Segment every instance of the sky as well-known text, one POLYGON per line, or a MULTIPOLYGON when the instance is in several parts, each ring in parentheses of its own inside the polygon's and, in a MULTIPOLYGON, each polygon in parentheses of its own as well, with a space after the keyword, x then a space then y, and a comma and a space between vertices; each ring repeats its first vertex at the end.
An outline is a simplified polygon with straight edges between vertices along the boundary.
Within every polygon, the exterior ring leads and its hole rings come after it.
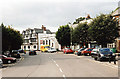
POLYGON ((101 13, 107 14, 111 12, 117 8, 118 6, 118 1, 120 0, 0 0, 0 17, 0 22, 7 26, 9 25, 13 28, 20 31, 21 32, 26 29, 29 28, 41 28, 42 24, 43 25, 48 29, 49 29, 53 32, 56 32, 59 27, 59 26, 68 24, 69 22, 72 23, 74 22, 76 18, 82 17, 86 17, 88 13, 92 18, 93 18, 100 14, 101 13))

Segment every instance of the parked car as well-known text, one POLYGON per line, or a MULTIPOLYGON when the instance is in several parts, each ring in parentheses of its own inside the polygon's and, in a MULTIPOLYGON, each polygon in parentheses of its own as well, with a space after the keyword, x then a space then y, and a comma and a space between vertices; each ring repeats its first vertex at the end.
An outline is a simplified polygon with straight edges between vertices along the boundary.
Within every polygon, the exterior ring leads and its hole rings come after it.
POLYGON ((99 49, 93 49, 91 52, 91 56, 92 58, 95 57, 99 49))
POLYGON ((81 51, 81 54, 84 55, 91 55, 91 51, 95 48, 86 48, 85 50, 81 51))
POLYGON ((22 49, 17 50, 20 52, 18 53, 22 53, 26 54, 26 52, 22 49))
POLYGON ((0 68, 4 67, 3 66, 3 62, 1 58, 0 60, 0 68))
POLYGON ((72 49, 70 48, 66 48, 62 51, 66 54, 71 53, 74 53, 72 49))
POLYGON ((29 55, 37 55, 36 51, 34 50, 30 50, 29 53, 29 55))
POLYGON ((78 56, 82 55, 81 52, 87 48, 82 48, 78 50, 77 54, 78 56))
POLYGON ((79 49, 75 49, 74 52, 75 55, 77 55, 79 49))
POLYGON ((8 56, 17 58, 21 58, 20 54, 18 50, 12 50, 11 54, 10 52, 8 56))
POLYGON ((51 53, 56 52, 56 48, 49 48, 48 51, 48 53, 51 53))
POLYGON ((10 57, 8 57, 4 55, 0 55, 0 59, 2 59, 3 64, 7 64, 14 63, 16 62, 16 58, 10 57))
POLYGON ((101 48, 97 50, 96 49, 96 53, 94 53, 93 57, 94 59, 99 61, 107 59, 109 59, 109 56, 112 61, 113 60, 114 60, 116 56, 109 48, 101 48), (112 57, 110 57, 110 56, 111 56, 112 57))

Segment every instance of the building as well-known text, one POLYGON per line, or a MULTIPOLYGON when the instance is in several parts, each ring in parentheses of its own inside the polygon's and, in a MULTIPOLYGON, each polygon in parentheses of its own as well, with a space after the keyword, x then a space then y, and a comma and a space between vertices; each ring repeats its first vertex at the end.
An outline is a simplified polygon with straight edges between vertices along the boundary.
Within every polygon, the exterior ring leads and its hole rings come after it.
MULTIPOLYGON (((86 18, 84 20, 79 22, 80 23, 85 23, 85 21, 88 25, 89 24, 94 20, 90 17, 89 13, 86 18)), ((97 46, 98 48, 98 45, 97 45, 96 41, 89 41, 88 45, 83 47, 93 48, 97 46)), ((72 49, 78 49, 83 46, 80 44, 78 45, 72 46, 72 49)), ((77 24, 70 25, 73 27, 73 29, 78 26, 78 24, 77 24)), ((100 48, 101 46, 102 45, 99 46, 100 48)))
POLYGON ((50 45, 50 47, 55 48, 59 50, 61 50, 61 45, 60 45, 55 37, 55 33, 53 34, 45 34, 47 33, 41 34, 39 32, 38 36, 39 44, 39 49, 40 51, 40 46, 43 45, 50 45))
POLYGON ((117 20, 118 18, 118 24, 119 22, 118 27, 119 37, 115 39, 117 41, 115 43, 109 44, 108 43, 107 47, 112 48, 116 47, 117 51, 120 52, 120 1, 118 6, 119 6, 114 12, 113 10, 112 16, 116 18, 117 20))
POLYGON ((22 32, 22 36, 24 40, 22 46, 21 44, 21 49, 26 50, 39 50, 38 39, 38 34, 44 34, 44 33, 48 34, 52 34, 53 33, 49 30, 45 28, 47 27, 44 27, 43 24, 41 29, 37 28, 31 29, 29 28, 25 30, 22 32))

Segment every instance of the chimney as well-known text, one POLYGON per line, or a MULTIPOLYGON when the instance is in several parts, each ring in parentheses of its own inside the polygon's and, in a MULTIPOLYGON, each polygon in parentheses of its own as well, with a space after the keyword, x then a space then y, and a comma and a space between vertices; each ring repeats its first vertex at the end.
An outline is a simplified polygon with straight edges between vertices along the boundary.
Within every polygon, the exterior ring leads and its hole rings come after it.
POLYGON ((90 15, 88 14, 86 18, 87 19, 91 19, 90 15))
POLYGON ((45 32, 46 30, 46 26, 45 28, 43 24, 42 27, 42 28, 45 32))

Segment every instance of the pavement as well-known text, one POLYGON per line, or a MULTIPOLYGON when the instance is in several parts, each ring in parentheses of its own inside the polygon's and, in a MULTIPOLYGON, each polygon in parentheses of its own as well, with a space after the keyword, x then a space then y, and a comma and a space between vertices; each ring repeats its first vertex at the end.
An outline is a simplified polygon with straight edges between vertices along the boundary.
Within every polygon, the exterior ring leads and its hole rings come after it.
POLYGON ((32 77, 58 77, 66 79, 66 78, 71 77, 86 77, 84 78, 90 77, 94 78, 101 77, 107 78, 107 77, 114 77, 111 79, 117 78, 118 76, 118 61, 116 65, 115 66, 113 62, 111 63, 105 62, 101 62, 93 60, 90 56, 77 56, 73 54, 63 54, 62 52, 52 53, 44 53, 38 52, 37 51, 38 55, 30 56, 28 54, 23 57, 25 58, 21 60, 21 61, 14 65, 9 67, 2 70, 2 75, 3 79, 6 77, 23 77, 24 79, 32 77))

